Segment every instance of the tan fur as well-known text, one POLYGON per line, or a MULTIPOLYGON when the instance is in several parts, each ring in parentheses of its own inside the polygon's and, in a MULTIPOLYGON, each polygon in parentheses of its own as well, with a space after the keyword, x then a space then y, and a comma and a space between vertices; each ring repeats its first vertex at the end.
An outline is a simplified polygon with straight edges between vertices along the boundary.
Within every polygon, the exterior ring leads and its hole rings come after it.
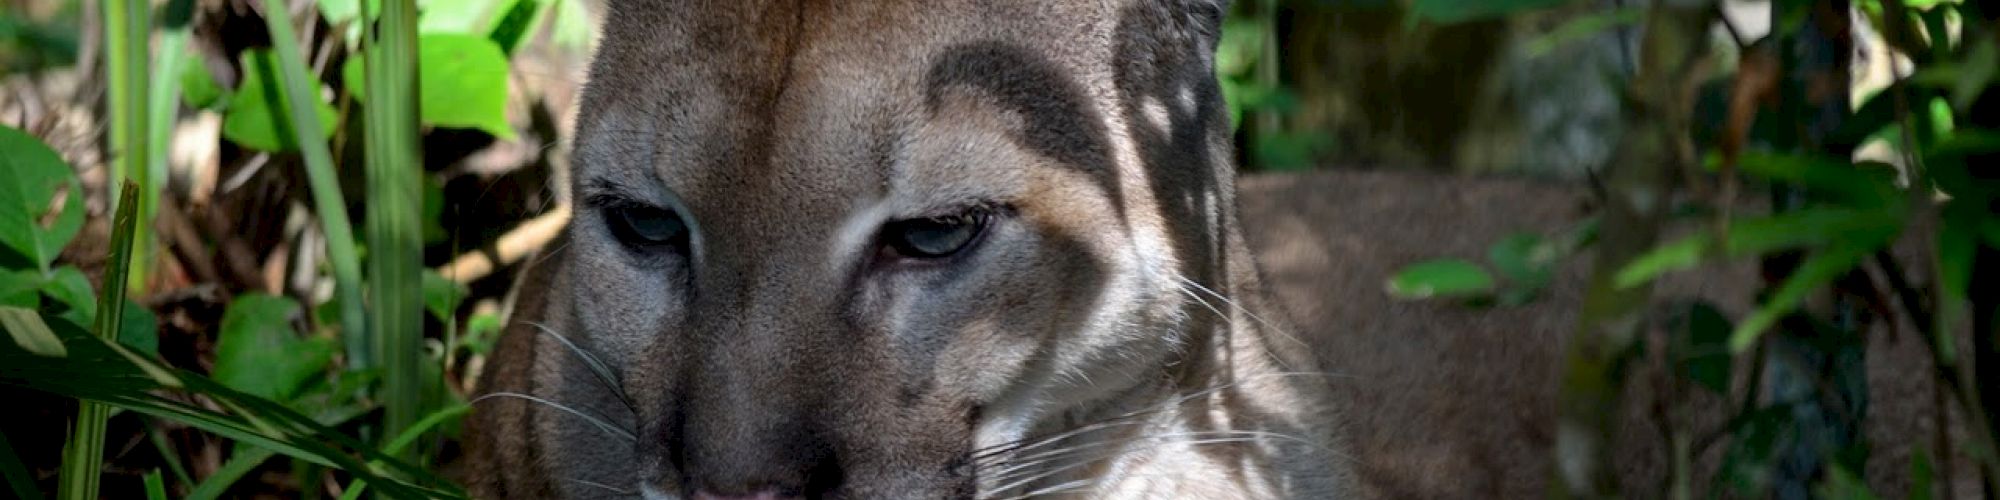
POLYGON ((579 118, 573 197, 579 204, 562 246, 529 272, 528 290, 494 357, 471 428, 472 487, 482 497, 636 497, 1008 498, 1020 495, 1122 498, 1326 498, 1347 491, 1349 459, 1336 437, 1331 378, 1267 299, 1237 222, 1226 120, 1210 60, 1223 6, 1213 0, 828 2, 632 0, 612 3, 579 118), (992 208, 993 221, 971 249, 943 261, 916 263, 884 257, 882 228, 897 220, 937 216, 974 206, 992 208), (685 250, 639 252, 613 238, 608 207, 623 203, 672 209, 693 231, 685 250), (616 382, 601 383, 584 358, 600 358, 616 382))

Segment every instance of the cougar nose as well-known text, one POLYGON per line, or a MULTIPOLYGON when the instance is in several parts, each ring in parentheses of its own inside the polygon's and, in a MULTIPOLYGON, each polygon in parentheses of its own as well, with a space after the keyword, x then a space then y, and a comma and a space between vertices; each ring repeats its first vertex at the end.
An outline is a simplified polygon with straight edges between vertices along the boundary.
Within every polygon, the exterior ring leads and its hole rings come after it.
POLYGON ((786 497, 778 495, 776 492, 766 491, 752 495, 742 496, 728 496, 718 495, 704 491, 699 491, 693 496, 693 500, 790 500, 798 497, 786 497))

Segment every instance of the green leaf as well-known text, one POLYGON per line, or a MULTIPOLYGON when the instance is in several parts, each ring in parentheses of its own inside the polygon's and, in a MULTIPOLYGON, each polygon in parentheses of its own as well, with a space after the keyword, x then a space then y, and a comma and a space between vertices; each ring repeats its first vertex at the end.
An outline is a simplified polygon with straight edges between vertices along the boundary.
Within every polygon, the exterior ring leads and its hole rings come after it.
MULTIPOLYGON (((493 41, 483 37, 446 33, 427 33, 419 37, 419 102, 421 119, 424 124, 448 128, 467 128, 480 130, 503 140, 512 140, 516 135, 505 117, 509 66, 505 55, 493 41)), ((343 80, 358 101, 364 99, 364 58, 358 55, 349 59, 342 69, 343 80)))
POLYGON ((1732 333, 1729 342, 1730 352, 1741 353, 1747 350, 1761 334, 1798 306, 1809 293, 1827 284, 1852 269, 1877 248, 1873 245, 1845 245, 1814 253, 1804 260, 1764 303, 1742 321, 1732 333))
POLYGON ((1909 475, 1911 483, 1905 499, 1909 500, 1932 500, 1935 496, 1934 475, 1934 467, 1931 460, 1930 452, 1920 445, 1910 453, 1911 459, 1909 475))
POLYGON ((1656 278, 1669 272, 1690 269, 1698 265, 1710 244, 1710 239, 1701 235, 1696 235, 1657 247, 1634 259, 1618 271, 1614 278, 1614 288, 1627 289, 1649 283, 1656 278))
POLYGON ((488 36, 502 51, 506 55, 512 55, 533 30, 546 3, 540 0, 514 0, 503 12, 499 18, 494 21, 488 36))
POLYGON ((1895 171, 1892 167, 1870 164, 1856 165, 1847 161, 1795 154, 1745 153, 1739 160, 1738 166, 1744 173, 1770 180, 1798 185, 1811 192, 1823 194, 1833 199, 1864 207, 1880 207, 1902 198, 1894 183, 1895 171))
POLYGON ((1215 56, 1215 66, 1218 77, 1231 77, 1247 75, 1263 51, 1263 44, 1269 29, 1263 23, 1253 19, 1238 17, 1232 17, 1224 21, 1215 56))
POLYGON ((4 479, 15 498, 25 500, 40 500, 42 496, 35 483, 35 476, 29 471, 21 460, 4 432, 0 432, 0 479, 4 479))
MULTIPOLYGON (((241 56, 243 79, 230 101, 224 116, 221 135, 233 142, 253 149, 276 152, 297 150, 297 144, 276 62, 269 49, 243 51, 241 56)), ((319 118, 323 137, 330 137, 338 120, 337 112, 317 94, 310 99, 319 118)))
POLYGON ((163 476, 159 470, 155 469, 144 476, 144 485, 148 500, 169 500, 165 489, 163 476))
POLYGON ((127 304, 121 317, 117 339, 119 343, 150 357, 158 357, 158 346, 157 317, 151 310, 126 298, 127 304))
POLYGON ((216 109, 229 102, 233 96, 231 92, 219 84, 206 66, 196 60, 182 65, 181 79, 182 99, 190 107, 200 109, 216 109))
POLYGON ((1543 57, 1558 47, 1572 42, 1589 38, 1609 29, 1630 25, 1637 25, 1645 19, 1646 9, 1641 7, 1622 7, 1581 16, 1567 21, 1546 34, 1529 39, 1524 45, 1525 51, 1530 57, 1543 57))
POLYGON ((275 455, 273 451, 261 447, 241 445, 235 446, 228 461, 206 477, 194 488, 184 500, 210 500, 218 498, 237 482, 275 455))
POLYGON ((169 368, 149 359, 122 352, 118 345, 106 343, 69 324, 54 328, 71 354, 64 358, 41 357, 19 349, 7 342, 0 345, 0 386, 32 390, 101 403, 198 428, 238 443, 267 449, 308 462, 345 471, 392 498, 463 498, 463 493, 426 469, 389 457, 375 449, 280 404, 237 391, 193 373, 169 368), (183 390, 208 397, 224 410, 218 411, 187 403, 185 397, 164 392, 183 390), (409 478, 414 482, 384 477, 383 473, 409 478), (381 464, 380 468, 368 466, 368 462, 381 464))
POLYGON ((1711 304, 1698 302, 1689 305, 1675 318, 1670 330, 1677 335, 1672 345, 1674 362, 1682 374, 1699 385, 1719 394, 1727 394, 1733 365, 1728 345, 1731 329, 1730 320, 1711 304))
POLYGON ((97 298, 87 277, 79 270, 72 266, 64 266, 53 270, 48 280, 44 281, 41 287, 41 292, 58 303, 65 305, 69 310, 61 316, 80 325, 88 325, 96 315, 97 310, 96 303, 97 298))
POLYGON ((1737 219, 1731 222, 1726 235, 1725 251, 1732 256, 1738 257, 1760 255, 1775 251, 1821 245, 1839 241, 1865 241, 1883 244, 1901 230, 1903 221, 1900 206, 1893 209, 1854 209, 1823 207, 1814 207, 1790 211, 1771 216, 1737 219))
POLYGON ((1980 226, 1987 217, 1979 207, 1962 201, 1955 200, 1945 205, 1942 214, 1943 226, 1938 235, 1938 274, 1943 295, 1952 301, 1966 299, 1971 279, 1974 257, 1977 252, 1980 226))
POLYGON ((1865 481, 1845 468, 1834 465, 1829 465, 1824 480, 1814 488, 1814 498, 1833 500, 1875 500, 1879 497, 1869 490, 1865 481))
POLYGON ((1409 24, 1423 21, 1438 24, 1450 24, 1484 20, 1522 13, 1532 10, 1547 8, 1563 4, 1567 0, 1412 0, 1409 7, 1409 24))
POLYGON ((308 381, 323 372, 333 353, 331 340, 321 337, 301 339, 290 324, 301 308, 289 298, 258 294, 250 294, 238 298, 230 304, 223 318, 216 344, 214 378, 225 386, 266 399, 286 400, 308 381))
POLYGON ((1390 295, 1404 299, 1425 299, 1435 297, 1466 297, 1486 295, 1494 292, 1495 282, 1488 272, 1474 263, 1460 259, 1441 259, 1423 262, 1406 267, 1387 282, 1387 290, 1390 295))
POLYGON ((1562 253, 1556 242, 1550 241, 1537 234, 1521 232, 1508 235, 1491 246, 1488 251, 1488 261, 1509 284, 1501 295, 1502 302, 1514 305, 1526 303, 1539 293, 1553 278, 1554 264, 1562 253))
POLYGON ((0 306, 0 327, 6 330, 17 346, 31 353, 42 356, 61 357, 68 355, 66 348, 39 314, 33 310, 10 306, 0 306))
POLYGON ((450 322, 459 305, 468 293, 464 286, 441 276, 430 270, 424 270, 421 279, 424 299, 427 310, 440 322, 450 322))
POLYGON ((493 345, 493 340, 501 330, 503 324, 499 315, 490 312, 473 314, 466 322, 464 327, 465 333, 459 343, 468 351, 474 354, 487 354, 493 345))
POLYGON ((72 171, 56 152, 33 137, 13 128, 0 125, 0 244, 31 260, 38 269, 46 272, 60 251, 81 228, 84 216, 83 193, 72 171), (58 191, 67 189, 61 211, 50 218, 51 204, 58 191))
POLYGON ((0 305, 19 307, 29 309, 39 309, 40 305, 39 295, 35 292, 43 286, 44 279, 40 273, 34 270, 12 270, 0 269, 0 305))
POLYGON ((479 31, 478 27, 484 24, 491 11, 498 3, 490 0, 421 0, 419 4, 418 31, 422 34, 469 34, 479 31))

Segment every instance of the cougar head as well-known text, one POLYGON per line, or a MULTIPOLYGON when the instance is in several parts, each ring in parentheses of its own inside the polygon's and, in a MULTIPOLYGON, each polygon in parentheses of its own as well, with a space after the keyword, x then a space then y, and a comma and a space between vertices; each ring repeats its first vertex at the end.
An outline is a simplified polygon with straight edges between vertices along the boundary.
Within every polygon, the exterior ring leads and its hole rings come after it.
POLYGON ((1216 317, 1192 314, 1182 283, 1213 284, 1227 272, 1224 239, 1234 219, 1226 114, 1212 71, 1212 49, 1224 7, 1221 0, 1008 1, 611 0, 579 116, 572 188, 577 207, 568 238, 568 317, 556 320, 587 339, 619 376, 636 414, 635 472, 648 496, 659 498, 967 498, 1017 479, 985 460, 987 452, 1072 425, 1092 407, 1165 384, 1181 374, 1216 317))

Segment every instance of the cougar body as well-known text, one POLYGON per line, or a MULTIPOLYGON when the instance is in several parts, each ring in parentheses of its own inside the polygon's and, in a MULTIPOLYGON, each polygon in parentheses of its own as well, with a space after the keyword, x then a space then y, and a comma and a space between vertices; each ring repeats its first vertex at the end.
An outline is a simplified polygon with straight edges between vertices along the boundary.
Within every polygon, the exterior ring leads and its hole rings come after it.
POLYGON ((1335 498, 1348 491, 1350 464, 1336 433, 1333 379, 1266 295, 1239 225, 1225 107, 1213 76, 1212 54, 1224 6, 1207 0, 1034 1, 741 1, 613 0, 578 114, 573 180, 574 216, 559 247, 529 271, 520 305, 490 363, 469 437, 473 492, 480 497, 810 498, 1335 498))

